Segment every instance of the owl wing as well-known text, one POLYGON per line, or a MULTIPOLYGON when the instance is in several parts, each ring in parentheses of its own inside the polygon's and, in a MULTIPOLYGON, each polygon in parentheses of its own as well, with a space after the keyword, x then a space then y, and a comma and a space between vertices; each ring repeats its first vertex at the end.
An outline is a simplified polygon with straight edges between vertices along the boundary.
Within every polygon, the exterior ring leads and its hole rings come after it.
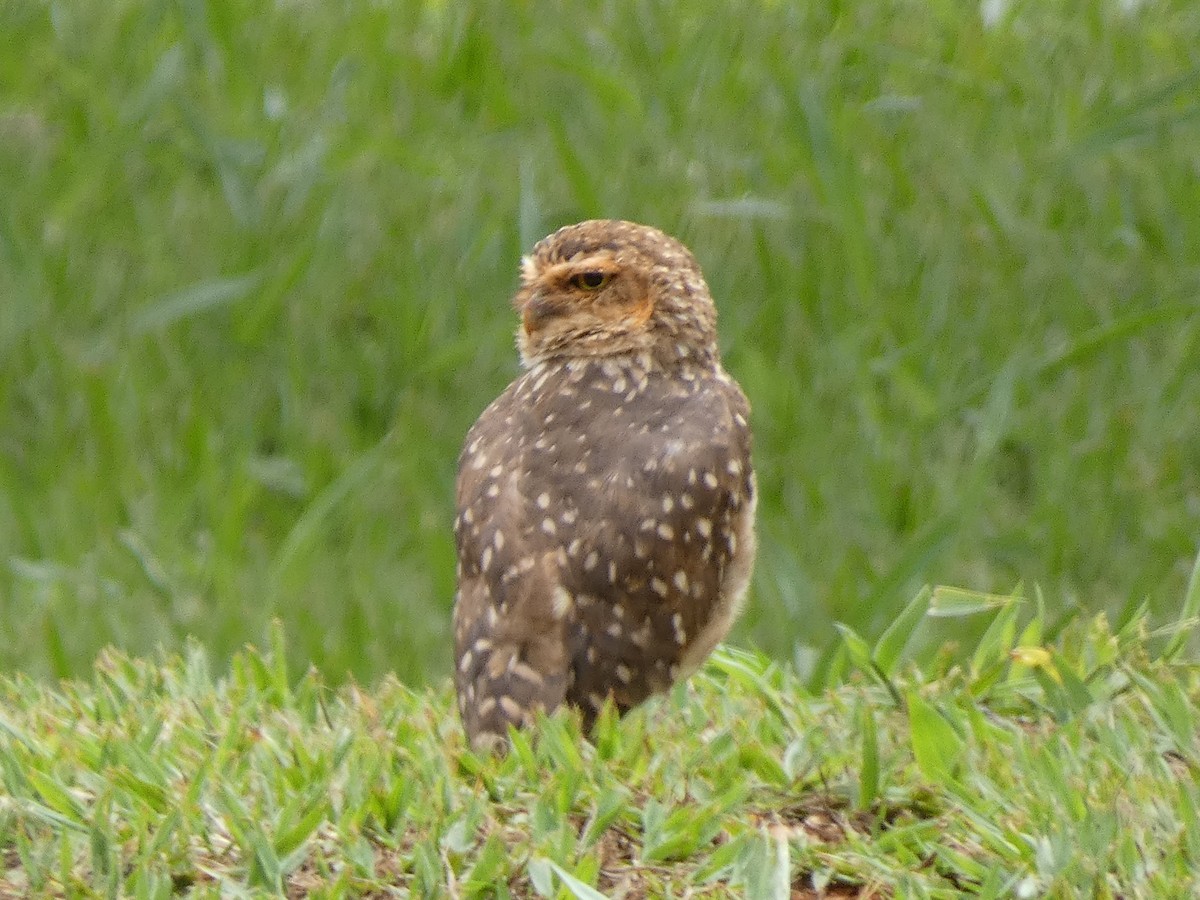
POLYGON ((520 379, 490 405, 468 433, 460 460, 456 487, 458 514, 455 524, 458 584, 454 613, 456 656, 455 678, 460 712, 472 744, 487 747, 506 735, 508 726, 525 724, 537 709, 552 710, 564 700, 568 667, 561 600, 556 591, 561 552, 551 537, 532 527, 537 506, 536 473, 529 470, 527 450, 535 424, 521 400, 520 379))
POLYGON ((739 387, 721 374, 689 381, 651 378, 639 394, 612 405, 599 391, 591 408, 593 436, 587 479, 563 478, 559 490, 569 499, 575 491, 581 518, 568 553, 572 564, 563 572, 564 584, 576 601, 569 631, 570 676, 567 699, 582 708, 588 722, 610 696, 623 712, 693 671, 727 632, 740 608, 755 553, 753 523, 755 499, 747 402, 739 387))
POLYGON ((752 556, 753 487, 746 399, 724 374, 681 380, 659 375, 633 378, 596 365, 525 374, 487 409, 468 435, 459 467, 457 535, 459 588, 455 609, 456 677, 460 707, 471 740, 481 743, 528 719, 534 708, 553 709, 565 699, 581 707, 588 723, 610 695, 621 711, 632 707, 694 667, 727 630, 738 608, 752 556))

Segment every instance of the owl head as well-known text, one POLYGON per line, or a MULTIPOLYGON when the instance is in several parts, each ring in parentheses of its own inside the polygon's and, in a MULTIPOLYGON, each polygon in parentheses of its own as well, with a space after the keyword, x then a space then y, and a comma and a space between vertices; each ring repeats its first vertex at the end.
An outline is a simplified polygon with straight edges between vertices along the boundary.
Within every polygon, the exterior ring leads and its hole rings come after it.
POLYGON ((591 220, 562 228, 537 243, 521 264, 521 285, 513 302, 521 317, 516 340, 526 366, 554 358, 595 357, 644 352, 663 364, 716 362, 717 352, 714 304, 695 258, 679 241, 652 227, 616 220, 591 220))

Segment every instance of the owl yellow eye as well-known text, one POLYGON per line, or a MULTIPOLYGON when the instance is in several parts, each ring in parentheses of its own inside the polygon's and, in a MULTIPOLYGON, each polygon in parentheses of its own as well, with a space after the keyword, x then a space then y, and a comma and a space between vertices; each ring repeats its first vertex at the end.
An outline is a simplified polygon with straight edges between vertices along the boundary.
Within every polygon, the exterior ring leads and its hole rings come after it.
POLYGON ((586 290, 596 290, 602 287, 609 281, 611 276, 609 274, 597 271, 587 271, 574 275, 569 281, 574 287, 586 290))

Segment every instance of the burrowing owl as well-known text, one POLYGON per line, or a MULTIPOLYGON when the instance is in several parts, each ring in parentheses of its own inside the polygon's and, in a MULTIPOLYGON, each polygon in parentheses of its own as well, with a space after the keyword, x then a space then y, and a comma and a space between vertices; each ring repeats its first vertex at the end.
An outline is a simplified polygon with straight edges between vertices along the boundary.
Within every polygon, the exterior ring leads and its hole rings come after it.
POLYGON ((608 697, 622 713, 696 669, 732 626, 742 604, 755 556, 755 494, 747 400, 720 364, 713 302, 695 258, 681 243, 654 228, 622 221, 596 220, 565 227, 539 242, 521 264, 521 286, 513 300, 522 320, 516 336, 525 370, 482 414, 466 436, 457 478, 457 590, 454 615, 458 704, 469 737, 476 747, 496 745, 510 724, 526 724, 537 708, 550 711, 565 701, 580 708, 588 727, 608 697))

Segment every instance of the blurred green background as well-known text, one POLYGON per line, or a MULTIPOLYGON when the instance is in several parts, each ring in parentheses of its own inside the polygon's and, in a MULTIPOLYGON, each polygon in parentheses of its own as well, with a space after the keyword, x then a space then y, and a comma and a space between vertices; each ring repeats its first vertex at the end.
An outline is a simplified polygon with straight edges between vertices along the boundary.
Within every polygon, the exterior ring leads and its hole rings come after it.
POLYGON ((763 545, 748 612, 734 640, 805 661, 832 642, 834 620, 874 635, 923 581, 1002 591, 1038 585, 1052 608, 1120 611, 1146 598, 1162 614, 1177 607, 1200 528, 1200 5, 1188 0, 973 3, 909 0, 848 4, 617 2, 586 4, 144 0, 8 1, 0 13, 0 667, 44 675, 81 673, 106 642, 143 653, 193 634, 221 655, 261 638, 271 617, 283 620, 296 661, 368 680, 390 670, 413 682, 448 672, 453 472, 463 432, 517 370, 510 298, 520 253, 555 226, 597 215, 642 220, 676 234, 697 252, 718 302, 727 363, 753 401, 763 545))

